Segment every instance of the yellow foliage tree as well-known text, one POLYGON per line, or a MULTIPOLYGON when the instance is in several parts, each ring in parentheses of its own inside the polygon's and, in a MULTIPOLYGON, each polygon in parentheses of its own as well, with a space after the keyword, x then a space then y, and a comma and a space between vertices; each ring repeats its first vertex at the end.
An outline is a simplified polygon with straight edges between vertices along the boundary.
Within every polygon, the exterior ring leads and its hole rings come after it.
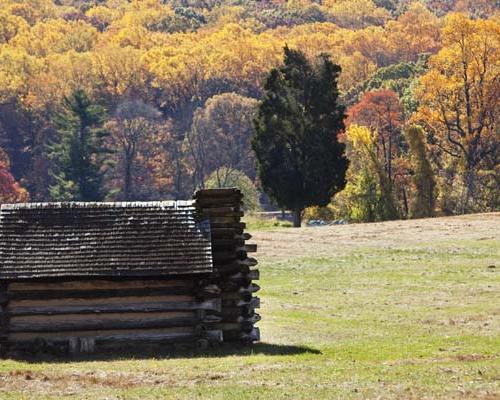
POLYGON ((382 25, 390 16, 387 10, 376 6, 376 4, 371 0, 328 0, 324 2, 324 8, 326 12, 332 16, 336 24, 343 27, 354 29, 364 28, 370 25, 382 25))
POLYGON ((31 55, 39 57, 45 57, 52 53, 62 53, 70 50, 74 50, 78 52, 83 52, 91 50, 97 39, 98 31, 90 25, 82 21, 67 21, 60 19, 52 19, 45 21, 37 22, 31 29, 21 32, 12 39, 12 44, 17 47, 24 49, 31 55))
POLYGON ((0 103, 8 103, 18 98, 18 96, 24 95, 29 89, 28 85, 29 77, 36 64, 34 59, 22 51, 18 51, 8 47, 0 45, 0 103))
POLYGON ((350 162, 348 173, 348 183, 344 192, 344 197, 350 205, 351 218, 360 221, 368 221, 396 219, 399 215, 393 191, 393 186, 377 156, 376 149, 376 133, 372 132, 368 127, 351 124, 346 132, 347 152, 350 162))
POLYGON ((497 120, 500 110, 500 33, 500 24, 494 20, 472 20, 462 14, 452 14, 447 18, 445 26, 442 31, 443 47, 429 62, 430 70, 420 80, 421 86, 417 94, 421 104, 414 119, 427 127, 427 131, 431 133, 437 150, 446 154, 448 158, 456 159, 461 170, 461 180, 454 184, 461 183, 463 189, 459 196, 455 211, 466 212, 473 210, 473 201, 480 195, 481 169, 491 170, 495 181, 498 182, 498 160, 491 154, 498 154, 498 129, 497 120), (484 164, 490 160, 489 166, 484 164))
POLYGON ((392 56, 394 60, 417 61, 420 54, 437 52, 441 46, 440 39, 440 30, 442 22, 423 5, 421 3, 415 2, 410 5, 408 10, 396 20, 388 21, 385 29, 388 43, 390 43, 392 56))
POLYGON ((0 44, 9 42, 13 38, 20 33, 25 31, 29 29, 29 25, 23 18, 9 13, 1 9, 0 14, 0 44))

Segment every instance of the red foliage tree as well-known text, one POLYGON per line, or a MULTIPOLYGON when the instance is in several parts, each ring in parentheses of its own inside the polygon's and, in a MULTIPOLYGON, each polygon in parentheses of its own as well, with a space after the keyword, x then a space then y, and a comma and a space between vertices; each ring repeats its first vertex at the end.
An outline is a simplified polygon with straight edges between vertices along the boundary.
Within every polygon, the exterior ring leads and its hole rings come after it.
POLYGON ((372 130, 377 132, 378 136, 377 144, 379 156, 383 158, 385 169, 388 176, 392 181, 394 177, 393 165, 393 161, 397 156, 399 152, 399 146, 401 138, 401 127, 403 123, 403 118, 402 107, 397 94, 393 90, 384 89, 365 93, 359 102, 353 106, 348 111, 348 122, 368 127, 372 130))
POLYGON ((7 154, 0 147, 0 203, 11 203, 27 201, 29 197, 28 192, 17 182, 13 176, 10 171, 10 163, 7 154))

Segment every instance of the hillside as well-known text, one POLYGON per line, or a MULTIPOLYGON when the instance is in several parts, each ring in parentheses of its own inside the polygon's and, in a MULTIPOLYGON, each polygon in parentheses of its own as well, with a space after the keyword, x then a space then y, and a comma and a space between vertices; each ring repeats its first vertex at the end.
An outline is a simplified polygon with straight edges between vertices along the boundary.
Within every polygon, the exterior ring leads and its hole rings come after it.
POLYGON ((486 213, 461 216, 398 221, 390 221, 378 223, 338 225, 331 226, 256 232, 253 237, 259 244, 259 258, 282 258, 307 256, 314 257, 339 257, 343 253, 352 253, 359 249, 369 247, 379 251, 421 247, 434 243, 436 246, 446 244, 451 246, 455 241, 457 246, 455 250, 458 254, 467 241, 478 242, 498 239, 500 235, 500 213, 486 213))
POLYGON ((64 362, 32 360, 28 362, 7 360, 0 363, 0 399, 38 398, 105 399, 279 398, 432 399, 492 399, 500 397, 498 378, 500 370, 500 324, 498 298, 500 290, 500 213, 457 217, 298 229, 286 228, 253 232, 259 246, 262 310, 262 342, 246 350, 225 347, 216 352, 194 356, 187 354, 168 355, 135 353, 133 358, 79 360, 64 362))
MULTIPOLYGON (((272 71, 283 67, 285 46, 302 54, 316 69, 326 57, 337 66, 329 84, 319 85, 334 94, 325 111, 336 109, 346 124, 329 122, 325 133, 344 142, 351 167, 346 174, 347 186, 334 201, 336 217, 360 222, 433 215, 434 211, 445 215, 496 211, 500 209, 498 187, 499 176, 498 137, 500 49, 499 0, 171 0, 0 0, 0 178, 0 202, 87 200, 92 201, 152 200, 189 198, 197 187, 214 186, 214 176, 224 176, 216 183, 227 185, 228 175, 238 175, 239 185, 270 194, 258 172, 259 158, 251 148, 255 117, 266 95, 266 83, 272 71), (70 148, 80 125, 84 126, 86 146, 70 148), (419 178, 433 186, 423 191, 431 194, 429 199, 417 191, 419 178), (420 126, 409 136, 408 129, 413 124, 420 126)), ((307 117, 298 113, 292 131, 301 133, 307 117)), ((310 98, 321 99, 319 88, 310 98)))

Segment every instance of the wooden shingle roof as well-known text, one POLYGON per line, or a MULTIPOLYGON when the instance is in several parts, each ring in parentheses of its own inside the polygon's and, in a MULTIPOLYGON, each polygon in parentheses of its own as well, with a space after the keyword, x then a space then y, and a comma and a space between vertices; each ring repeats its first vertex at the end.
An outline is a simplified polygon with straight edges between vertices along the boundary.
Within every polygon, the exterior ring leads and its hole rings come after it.
POLYGON ((212 256, 209 223, 198 221, 193 201, 164 201, 159 202, 97 203, 35 203, 4 205, 0 206, 0 279, 4 280, 33 278, 74 277, 158 276, 212 272, 212 256))

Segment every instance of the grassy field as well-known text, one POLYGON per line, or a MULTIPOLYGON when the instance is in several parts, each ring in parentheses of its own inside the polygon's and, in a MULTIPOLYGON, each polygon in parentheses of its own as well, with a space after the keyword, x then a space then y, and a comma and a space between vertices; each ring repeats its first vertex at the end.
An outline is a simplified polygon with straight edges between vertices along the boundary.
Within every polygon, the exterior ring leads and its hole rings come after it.
POLYGON ((9 360, 0 360, 0 399, 160 399, 167 398, 184 399, 203 398, 226 399, 333 399, 425 399, 500 399, 500 213, 461 217, 295 229, 291 228, 264 229, 253 233, 258 244, 261 275, 262 320, 259 324, 263 341, 251 349, 241 350, 224 347, 220 352, 202 355, 146 356, 126 357, 113 360, 78 360, 70 362, 32 362, 9 360))

